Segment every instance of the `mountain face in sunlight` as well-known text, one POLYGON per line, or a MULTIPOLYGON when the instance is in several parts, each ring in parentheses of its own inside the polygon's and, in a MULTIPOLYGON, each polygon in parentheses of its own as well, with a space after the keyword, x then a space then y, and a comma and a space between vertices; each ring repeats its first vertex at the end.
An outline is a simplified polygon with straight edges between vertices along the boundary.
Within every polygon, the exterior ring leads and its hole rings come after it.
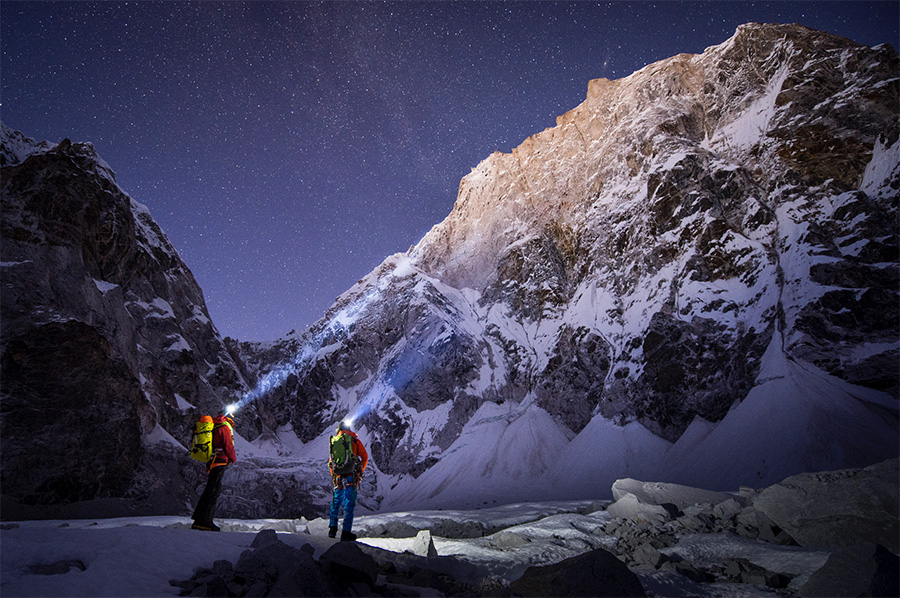
POLYGON ((698 55, 682 55, 648 66, 625 79, 591 81, 585 101, 509 154, 493 153, 462 180, 453 212, 405 254, 392 256, 342 297, 311 331, 265 347, 241 346, 260 372, 301 352, 306 354, 291 382, 262 400, 309 443, 321 432, 301 426, 312 410, 323 423, 354 415, 369 437, 379 471, 400 483, 392 493, 400 505, 413 494, 438 504, 456 482, 477 494, 484 485, 530 488, 577 447, 603 447, 607 451, 578 469, 584 477, 551 485, 559 492, 577 494, 588 479, 610 481, 627 470, 712 484, 765 482, 809 468, 857 465, 887 457, 896 451, 898 326, 897 302, 898 96, 898 57, 890 46, 870 48, 801 26, 749 25, 740 27, 733 38, 698 55), (747 447, 730 472, 716 457, 700 457, 707 451, 747 447), (866 449, 851 448, 871 425, 874 435, 866 449), (514 445, 513 457, 495 465, 492 454, 514 445), (693 473, 678 462, 711 467, 714 474, 693 473), (827 423, 833 417, 843 421, 840 431, 827 423))

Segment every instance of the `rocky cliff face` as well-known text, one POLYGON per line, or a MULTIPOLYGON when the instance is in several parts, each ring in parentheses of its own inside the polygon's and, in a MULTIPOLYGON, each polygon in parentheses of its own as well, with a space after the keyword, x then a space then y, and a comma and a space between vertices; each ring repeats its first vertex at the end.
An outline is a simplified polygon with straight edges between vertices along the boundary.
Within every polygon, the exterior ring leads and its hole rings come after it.
MULTIPOLYGON (((621 80, 591 80, 585 101, 509 154, 494 153, 462 180, 453 212, 406 254, 393 256, 344 295, 309 333, 268 346, 265 360, 248 344, 240 350, 256 357, 257 376, 277 364, 292 363, 288 384, 257 402, 280 411, 275 421, 292 424, 303 441, 312 441, 318 428, 351 413, 369 437, 377 466, 398 490, 381 489, 394 496, 425 471, 442 471, 465 447, 466 429, 502 419, 507 433, 530 415, 556 429, 552 450, 531 449, 513 480, 546 473, 565 445, 581 444, 600 427, 623 434, 638 424, 661 443, 657 457, 690 443, 694 448, 747 397, 799 363, 796 376, 817 375, 823 396, 849 387, 848 409, 879 430, 869 455, 835 447, 829 464, 790 458, 776 467, 761 457, 742 472, 744 482, 777 480, 806 467, 842 467, 874 462, 896 453, 898 374, 898 267, 897 210, 900 173, 898 56, 890 46, 868 47, 798 26, 750 24, 739 28, 733 38, 698 55, 680 55, 649 66, 621 80), (314 409, 314 426, 297 423, 314 409)), ((786 424, 806 428, 812 418, 842 417, 825 398, 822 405, 804 404, 786 424)), ((635 465, 635 448, 617 445, 622 460, 597 466, 626 470, 635 465)), ((433 482, 430 497, 447 493, 447 483, 433 482)), ((853 445, 853 432, 849 427, 835 445, 853 445)), ((473 478, 496 480, 488 465, 473 478)), ((608 436, 592 437, 594 446, 608 442, 608 436)))
POLYGON ((189 439, 189 427, 200 412, 218 410, 228 398, 241 392, 246 385, 208 315, 200 287, 147 210, 122 192, 108 166, 96 155, 91 145, 64 141, 58 144, 36 143, 3 125, 0 143, 2 170, 2 289, 0 293, 2 316, 2 484, 5 508, 56 505, 102 499, 123 505, 144 504, 163 510, 182 509, 201 477, 201 468, 192 467, 183 446, 189 439))

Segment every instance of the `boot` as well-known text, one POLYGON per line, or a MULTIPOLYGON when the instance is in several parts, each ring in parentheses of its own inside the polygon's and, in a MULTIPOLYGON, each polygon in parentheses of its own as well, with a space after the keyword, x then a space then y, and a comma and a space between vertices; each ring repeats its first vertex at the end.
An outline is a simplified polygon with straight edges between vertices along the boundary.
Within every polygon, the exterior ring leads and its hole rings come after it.
POLYGON ((220 531, 220 528, 213 523, 214 522, 202 523, 198 522, 194 522, 191 527, 191 529, 201 530, 206 531, 220 531))
POLYGON ((331 526, 333 527, 329 527, 328 536, 328 537, 333 538, 337 537, 336 536, 337 528, 336 526, 331 526))
POLYGON ((342 530, 340 541, 354 541, 357 539, 357 535, 352 532, 348 530, 342 530))

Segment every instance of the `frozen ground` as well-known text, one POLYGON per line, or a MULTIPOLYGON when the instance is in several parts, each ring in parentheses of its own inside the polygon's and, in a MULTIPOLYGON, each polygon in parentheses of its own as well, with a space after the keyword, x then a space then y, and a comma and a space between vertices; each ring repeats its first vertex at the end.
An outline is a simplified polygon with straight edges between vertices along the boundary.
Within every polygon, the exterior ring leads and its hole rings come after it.
MULTIPOLYGON (((314 547, 316 559, 335 541, 326 537, 324 520, 221 520, 223 531, 218 534, 189 530, 190 520, 178 516, 84 520, 7 522, 0 527, 0 596, 156 596, 177 595, 179 590, 168 581, 189 579, 198 568, 209 567, 220 558, 235 563, 243 551, 248 550, 259 529, 276 529, 282 542, 298 548, 307 543, 314 547)), ((528 566, 553 563, 595 548, 610 547, 616 540, 601 529, 610 516, 603 510, 587 513, 598 506, 589 502, 519 504, 472 511, 429 511, 386 513, 358 517, 355 529, 361 533, 396 532, 414 535, 417 530, 431 529, 439 556, 454 555, 467 564, 451 572, 459 577, 490 576, 510 581, 518 578, 528 566), (479 533, 478 529, 490 532, 486 537, 442 538, 437 532, 465 535, 479 533)), ((708 560, 737 555, 770 567, 783 565, 804 579, 823 564, 829 553, 799 548, 786 548, 724 534, 686 536, 674 549, 687 559, 708 560)), ((649 596, 772 596, 772 589, 744 584, 696 584, 675 572, 635 569, 649 596)), ((412 548, 414 537, 361 538, 360 542, 399 553, 412 548)))

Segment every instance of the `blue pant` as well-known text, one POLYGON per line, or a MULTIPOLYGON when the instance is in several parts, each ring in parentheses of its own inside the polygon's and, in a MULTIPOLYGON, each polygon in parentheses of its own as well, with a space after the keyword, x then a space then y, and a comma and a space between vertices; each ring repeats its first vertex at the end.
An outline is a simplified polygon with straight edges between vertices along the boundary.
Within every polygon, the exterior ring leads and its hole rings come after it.
POLYGON ((330 511, 330 527, 335 528, 337 527, 340 509, 343 504, 344 515, 342 531, 351 531, 354 515, 354 509, 357 496, 357 489, 355 485, 355 479, 351 476, 345 483, 333 488, 333 498, 330 511))

